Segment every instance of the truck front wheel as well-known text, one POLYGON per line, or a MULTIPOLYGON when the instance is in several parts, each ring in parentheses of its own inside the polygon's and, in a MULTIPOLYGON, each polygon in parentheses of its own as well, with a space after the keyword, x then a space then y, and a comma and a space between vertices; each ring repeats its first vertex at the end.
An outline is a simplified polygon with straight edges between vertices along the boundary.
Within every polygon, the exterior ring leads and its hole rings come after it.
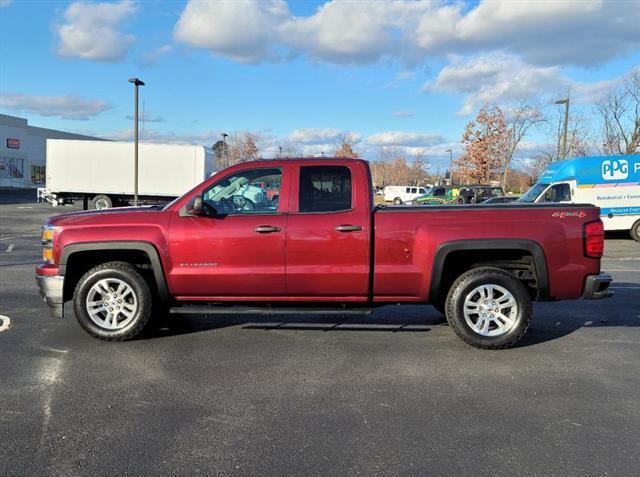
POLYGON ((491 267, 483 267, 470 270, 463 274, 453 283, 446 300, 446 317, 451 327, 462 340, 475 347, 487 349, 498 349, 512 347, 522 338, 530 326, 532 311, 530 296, 522 282, 504 270, 491 267))
POLYGON ((640 220, 637 220, 632 226, 630 230, 630 234, 632 238, 636 241, 640 242, 640 220))
POLYGON ((74 310, 77 319, 82 328, 95 338, 110 341, 123 341, 131 339, 138 335, 147 325, 151 316, 152 296, 149 286, 145 280, 131 264, 124 262, 107 262, 90 269, 79 281, 74 292, 74 310))
POLYGON ((93 197, 91 201, 91 208, 99 210, 101 209, 110 208, 113 206, 113 201, 108 195, 100 194, 93 197))

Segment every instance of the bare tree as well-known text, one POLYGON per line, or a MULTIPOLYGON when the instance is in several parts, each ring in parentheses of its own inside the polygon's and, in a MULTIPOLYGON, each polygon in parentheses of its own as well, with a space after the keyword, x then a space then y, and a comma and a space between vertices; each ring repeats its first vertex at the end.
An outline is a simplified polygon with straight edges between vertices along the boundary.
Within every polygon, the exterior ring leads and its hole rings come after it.
POLYGON ((596 110, 602 120, 602 142, 605 153, 610 154, 640 154, 640 69, 636 69, 627 75, 622 84, 605 95, 596 105, 596 110))
POLYGON ((529 105, 526 100, 520 100, 517 105, 506 114, 505 120, 509 137, 508 142, 508 148, 503 160, 503 169, 501 183, 502 187, 506 188, 509 172, 512 164, 513 158, 522 140, 532 128, 545 122, 546 120, 539 107, 529 105))
POLYGON ((355 141, 355 139, 351 133, 347 132, 340 137, 336 146, 336 150, 334 153, 334 157, 347 158, 360 158, 360 154, 353 149, 355 141))

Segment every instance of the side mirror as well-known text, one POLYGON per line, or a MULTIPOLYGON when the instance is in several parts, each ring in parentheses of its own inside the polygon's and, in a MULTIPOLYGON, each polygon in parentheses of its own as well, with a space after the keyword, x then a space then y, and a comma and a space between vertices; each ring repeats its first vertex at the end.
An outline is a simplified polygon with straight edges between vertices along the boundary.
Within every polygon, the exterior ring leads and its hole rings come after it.
POLYGON ((203 200, 201 195, 196 195, 186 206, 186 215, 193 216, 200 216, 203 211, 203 200))

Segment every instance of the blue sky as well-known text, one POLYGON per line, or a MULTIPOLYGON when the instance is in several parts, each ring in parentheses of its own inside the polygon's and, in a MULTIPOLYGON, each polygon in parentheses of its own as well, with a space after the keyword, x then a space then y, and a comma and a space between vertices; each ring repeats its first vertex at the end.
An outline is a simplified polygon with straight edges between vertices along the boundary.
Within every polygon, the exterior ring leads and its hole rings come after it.
MULTIPOLYGON (((0 87, 2 113, 28 117, 31 124, 122 139, 131 137, 132 89, 126 79, 137 75, 148 84, 141 91, 147 119, 143 139, 159 142, 215 142, 220 131, 260 131, 264 155, 271 155, 278 145, 296 143, 307 153, 329 152, 342 133, 351 131, 358 149, 367 157, 375 160, 381 147, 404 148, 408 154, 422 152, 435 164, 441 163, 449 146, 457 150, 464 125, 485 101, 505 105, 525 96, 548 109, 552 98, 571 92, 578 110, 590 111, 590 102, 640 63, 640 2, 442 2, 438 1, 296 2, 280 0, 209 2, 155 1, 85 2, 1 1, 0 87)), ((536 132, 527 140, 532 144, 545 143, 544 132, 536 132)))

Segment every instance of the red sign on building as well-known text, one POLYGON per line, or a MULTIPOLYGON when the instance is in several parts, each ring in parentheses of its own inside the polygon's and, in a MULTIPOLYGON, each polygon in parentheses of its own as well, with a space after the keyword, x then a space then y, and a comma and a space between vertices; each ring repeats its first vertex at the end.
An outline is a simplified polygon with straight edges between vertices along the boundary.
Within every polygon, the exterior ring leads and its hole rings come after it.
POLYGON ((16 138, 7 138, 6 143, 6 147, 8 148, 15 149, 19 149, 20 147, 20 140, 16 138))

